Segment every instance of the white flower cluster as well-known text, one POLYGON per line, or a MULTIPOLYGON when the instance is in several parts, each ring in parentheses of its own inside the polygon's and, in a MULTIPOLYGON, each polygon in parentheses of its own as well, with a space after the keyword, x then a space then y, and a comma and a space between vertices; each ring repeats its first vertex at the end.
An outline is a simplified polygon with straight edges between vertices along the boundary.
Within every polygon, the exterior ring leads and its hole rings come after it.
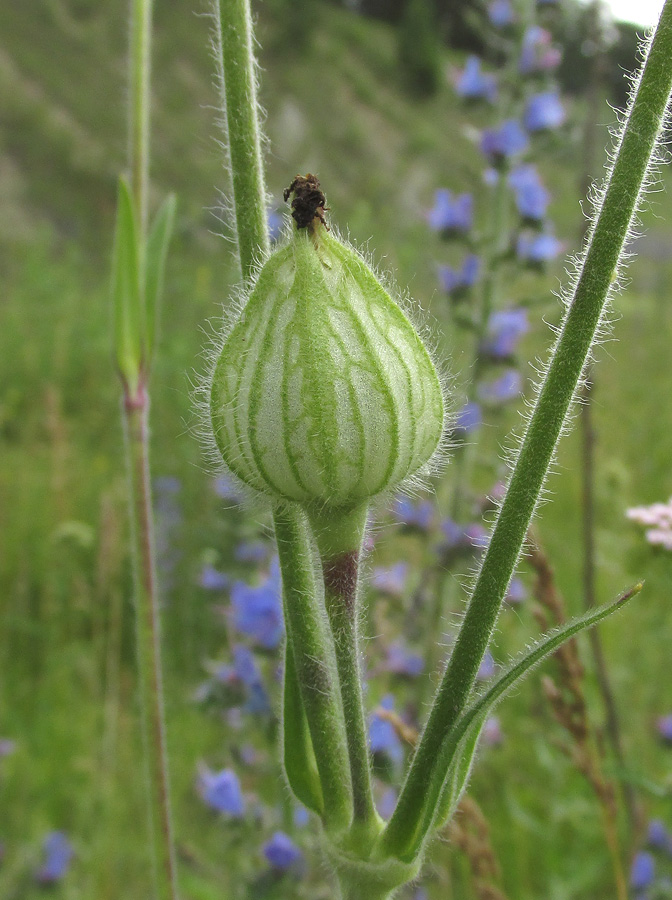
POLYGON ((666 503, 655 503, 650 506, 643 506, 631 508, 626 511, 627 519, 648 527, 645 535, 647 540, 651 545, 661 546, 665 549, 672 551, 672 498, 666 503))

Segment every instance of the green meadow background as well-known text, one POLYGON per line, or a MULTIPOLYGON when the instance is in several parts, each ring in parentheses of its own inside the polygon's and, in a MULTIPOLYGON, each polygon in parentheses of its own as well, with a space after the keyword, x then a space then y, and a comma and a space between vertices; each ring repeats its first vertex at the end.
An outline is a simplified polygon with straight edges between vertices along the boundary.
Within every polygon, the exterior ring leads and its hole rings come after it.
MULTIPOLYGON (((120 392, 112 362, 108 281, 117 174, 126 164, 126 4, 36 0, 0 3, 0 716, 0 737, 16 740, 16 751, 0 763, 0 898, 33 900, 46 894, 29 876, 46 831, 65 830, 77 849, 71 870, 50 895, 61 900, 142 900, 150 896, 145 847, 145 814, 135 690, 132 605, 120 392)), ((228 189, 217 127, 208 21, 198 3, 156 2, 152 180, 154 201, 174 190, 179 201, 177 229, 169 260, 159 348, 152 383, 152 451, 155 475, 179 478, 180 521, 171 529, 163 618, 170 752, 184 897, 190 900, 263 896, 329 898, 313 829, 300 838, 311 874, 260 894, 260 823, 227 824, 205 809, 194 787, 200 761, 219 767, 235 759, 237 736, 220 716, 207 715, 192 701, 207 659, 220 658, 228 640, 212 598, 197 583, 204 561, 241 576, 231 555, 240 536, 264 534, 269 524, 263 508, 227 509, 215 495, 199 438, 192 388, 206 367, 202 352, 238 278, 220 192, 228 189)), ((475 191, 478 227, 489 214, 478 202, 482 166, 469 131, 488 122, 488 112, 460 108, 447 78, 430 100, 412 98, 402 89, 394 28, 326 3, 317 3, 311 43, 297 50, 272 4, 258 4, 262 100, 266 110, 268 186, 276 201, 297 172, 318 172, 328 197, 332 221, 375 257, 429 314, 438 349, 461 392, 469 382, 470 341, 451 327, 435 267, 454 253, 429 232, 423 217, 437 187, 475 191)), ((645 816, 672 820, 672 750, 656 740, 656 717, 672 712, 672 555, 647 548, 640 530, 625 521, 626 507, 666 499, 672 494, 672 412, 670 370, 672 339, 672 201, 670 193, 652 193, 624 293, 614 302, 614 334, 599 347, 595 393, 598 592, 604 600, 645 577, 642 596, 600 629, 622 722, 627 771, 615 773, 634 785, 645 816)), ((598 807, 590 790, 560 749, 565 737, 551 716, 536 673, 499 711, 506 741, 483 752, 471 788, 488 818, 509 900, 609 900, 612 884, 598 807)), ((537 524, 570 611, 581 610, 580 436, 576 430, 564 439, 537 524)), ((577 248, 582 225, 580 149, 585 103, 575 98, 564 133, 544 143, 538 163, 554 197, 550 212, 569 251, 577 248)), ((566 278, 562 261, 545 274, 521 276, 509 285, 510 300, 540 296, 522 358, 545 357, 560 306, 553 293, 566 278)), ((474 898, 465 860, 444 841, 432 853, 427 884, 432 899, 474 898)), ((520 418, 508 408, 486 433, 478 479, 485 491, 504 470, 499 449, 520 418)), ((504 613, 494 652, 502 660, 538 632, 530 604, 504 613)), ((273 725, 249 730, 262 758, 261 775, 247 774, 250 790, 286 797, 273 761, 273 725)), ((419 551, 415 545, 385 540, 372 561, 391 562, 419 551)), ((592 717, 599 726, 604 716, 584 641, 592 717)), ((600 104, 600 147, 616 117, 606 101, 600 104)), ((464 54, 444 50, 443 66, 460 66, 464 54)))

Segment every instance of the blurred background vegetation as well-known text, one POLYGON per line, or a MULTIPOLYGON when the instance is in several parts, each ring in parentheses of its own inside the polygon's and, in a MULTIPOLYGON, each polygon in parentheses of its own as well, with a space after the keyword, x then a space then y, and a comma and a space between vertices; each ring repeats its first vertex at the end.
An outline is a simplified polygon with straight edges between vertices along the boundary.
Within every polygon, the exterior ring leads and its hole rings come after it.
MULTIPOLYGON (((134 695, 133 632, 119 389, 112 365, 108 277, 117 175, 125 166, 126 3, 104 4, 90 0, 36 0, 0 4, 0 734, 17 742, 17 750, 0 764, 1 822, 0 895, 7 900, 38 897, 43 890, 24 876, 46 830, 63 828, 75 843, 77 860, 52 896, 100 900, 148 897, 143 831, 144 813, 134 695)), ((178 234, 171 248, 159 351, 152 384, 154 475, 179 479, 178 511, 166 536, 164 623, 170 748, 186 898, 329 896, 311 881, 245 890, 262 864, 256 849, 259 821, 226 827, 202 807, 193 785, 200 759, 216 766, 237 758, 236 735, 219 716, 207 716, 191 701, 206 659, 220 656, 228 638, 211 597, 198 584, 204 562, 247 578, 233 554, 240 537, 264 535, 268 522, 263 510, 221 509, 197 438, 191 386, 205 368, 201 348, 238 278, 220 191, 225 191, 205 4, 157 0, 155 7, 153 154, 151 177, 157 196, 178 193, 178 234)), ((481 18, 474 3, 363 0, 355 7, 334 2, 269 0, 257 3, 262 99, 267 115, 269 189, 276 200, 297 172, 317 171, 328 196, 332 221, 392 270, 431 317, 440 353, 464 390, 468 347, 461 335, 446 332, 446 301, 437 287, 436 264, 446 253, 423 219, 437 187, 480 192, 482 168, 471 137, 487 116, 462 109, 447 77, 470 51, 479 51, 481 18)), ((647 812, 672 820, 670 751, 656 742, 655 718, 672 710, 670 671, 670 554, 654 554, 624 518, 625 507, 665 499, 671 494, 669 368, 672 271, 672 219, 669 194, 653 194, 626 292, 617 302, 617 340, 600 347, 596 392, 598 589, 604 599, 645 575, 645 595, 602 630, 624 725, 628 772, 647 812)), ((505 745, 484 755, 472 787, 488 818, 511 900, 610 898, 603 840, 592 794, 556 745, 562 739, 534 678, 501 710, 505 745)), ((562 137, 549 138, 540 167, 553 195, 552 216, 568 249, 578 248, 582 226, 580 136, 585 115, 590 47, 586 45, 586 7, 566 3, 559 38, 565 52, 560 78, 569 98, 570 122, 562 137)), ((575 433, 564 441, 539 527, 571 610, 581 609, 579 441, 575 433)), ((633 26, 616 25, 607 51, 597 144, 602 147, 627 90, 622 71, 634 68, 637 36, 633 26)), ((437 847, 435 898, 471 898, 465 862, 447 846, 437 847)), ((560 309, 550 292, 564 275, 562 262, 549 273, 525 276, 511 291, 548 296, 544 318, 557 323, 560 309)), ((536 631, 529 610, 506 615, 496 652, 514 651, 536 631)), ((508 409, 487 443, 482 489, 489 490, 499 446, 518 416, 508 409)), ((267 773, 255 790, 278 791, 267 731, 253 735, 267 773)), ((524 344, 526 358, 543 357, 551 335, 540 319, 524 344)), ((597 721, 603 713, 591 679, 587 684, 597 721)), ((398 551, 388 540, 379 551, 390 562, 398 551)), ((312 870, 319 870, 319 857, 306 837, 312 870)))

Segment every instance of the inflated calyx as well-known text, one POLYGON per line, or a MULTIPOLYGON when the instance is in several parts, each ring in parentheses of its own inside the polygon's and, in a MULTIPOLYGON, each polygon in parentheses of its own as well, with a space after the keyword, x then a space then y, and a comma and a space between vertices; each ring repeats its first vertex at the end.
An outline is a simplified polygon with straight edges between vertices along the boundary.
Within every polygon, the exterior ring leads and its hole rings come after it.
POLYGON ((263 264, 241 313, 224 342, 214 370, 211 387, 211 414, 215 439, 226 465, 243 483, 274 498, 347 507, 394 488, 424 467, 439 445, 443 429, 444 405, 440 382, 428 352, 404 312, 394 302, 361 256, 330 233, 324 221, 324 197, 314 176, 298 177, 285 194, 295 193, 292 208, 296 226, 289 241, 274 251, 263 264))

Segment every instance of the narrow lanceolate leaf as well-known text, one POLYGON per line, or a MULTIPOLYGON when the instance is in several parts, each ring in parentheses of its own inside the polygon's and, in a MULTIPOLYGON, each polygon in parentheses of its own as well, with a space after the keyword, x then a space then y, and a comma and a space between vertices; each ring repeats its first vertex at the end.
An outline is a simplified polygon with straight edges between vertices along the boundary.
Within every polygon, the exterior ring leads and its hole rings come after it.
POLYGON ((323 813, 324 805, 318 771, 308 725, 297 676, 293 648, 288 640, 285 653, 283 704, 283 755, 285 771, 289 785, 298 800, 306 807, 319 815, 323 813))
POLYGON ((157 311, 162 295, 167 252, 172 235, 175 220, 176 200, 175 195, 169 195, 160 208, 153 223, 148 237, 145 256, 145 287, 144 296, 145 300, 144 313, 144 353, 147 364, 151 361, 155 339, 157 324, 157 311))
POLYGON ((119 182, 117 211, 112 266, 112 294, 114 309, 115 349, 117 364, 122 378, 131 391, 136 387, 142 363, 142 321, 143 315, 138 256, 138 234, 133 203, 127 182, 122 178, 119 182))
POLYGON ((425 811, 415 835, 404 852, 404 858, 412 858, 419 853, 425 838, 448 821, 452 816, 468 781, 480 732, 486 719, 492 712, 497 703, 538 664, 554 652, 562 644, 582 631, 593 626, 619 609, 642 589, 642 585, 638 584, 612 602, 590 611, 551 631, 513 662, 489 689, 471 705, 457 722, 445 741, 433 769, 428 792, 425 799, 425 811))
POLYGON ((271 254, 261 271, 245 308, 225 342, 212 381, 211 408, 215 436, 225 462, 243 481, 260 491, 294 501, 353 505, 392 487, 425 465, 436 449, 442 434, 444 413, 442 393, 436 371, 423 344, 399 306, 389 296, 360 256, 318 225, 314 231, 297 230, 288 244, 271 254))

